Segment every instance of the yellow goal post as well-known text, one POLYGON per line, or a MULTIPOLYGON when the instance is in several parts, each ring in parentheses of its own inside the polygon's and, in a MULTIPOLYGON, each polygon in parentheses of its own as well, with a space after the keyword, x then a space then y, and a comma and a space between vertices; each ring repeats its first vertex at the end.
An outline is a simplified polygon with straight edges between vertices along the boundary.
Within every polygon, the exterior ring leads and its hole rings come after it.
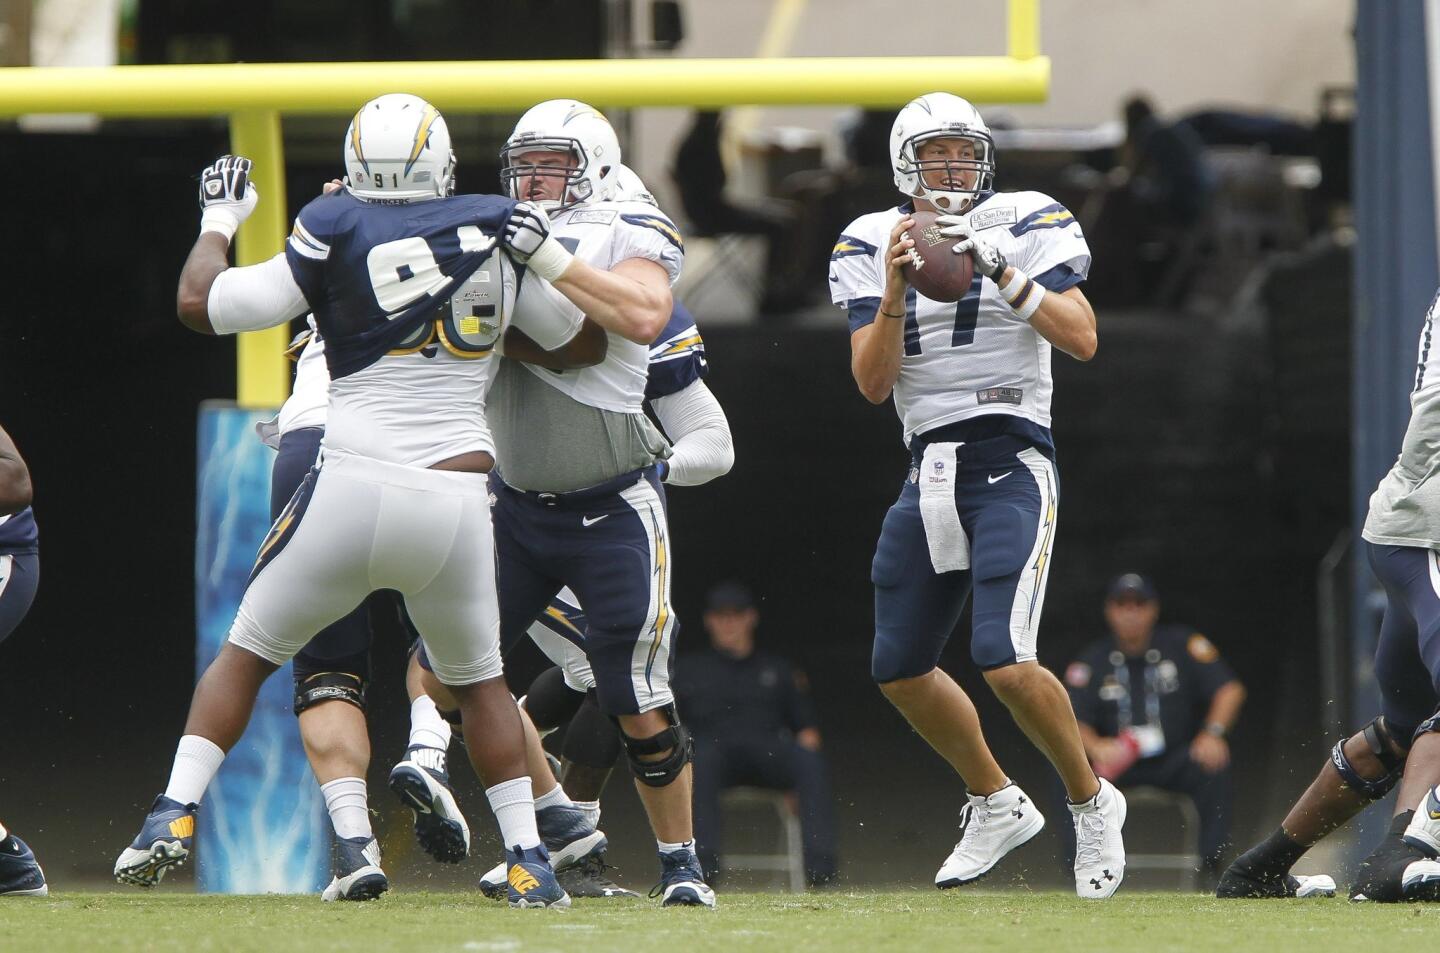
MULTIPOLYGON (((1008 56, 540 60, 518 61, 175 65, 92 68, 0 67, 0 119, 35 113, 85 113, 117 118, 230 116, 231 151, 256 159, 254 179, 262 201, 237 238, 237 262, 260 262, 282 250, 287 228, 280 115, 348 114, 368 99, 386 92, 405 91, 420 95, 445 111, 520 111, 544 99, 580 96, 602 108, 669 107, 716 108, 765 105, 852 105, 875 107, 898 105, 926 92, 944 88, 978 102, 1043 102, 1049 93, 1050 61, 1039 53, 1038 0, 1008 0, 1008 56)), ((289 391, 289 374, 283 356, 286 327, 239 336, 237 404, 250 408, 279 406, 289 391)))

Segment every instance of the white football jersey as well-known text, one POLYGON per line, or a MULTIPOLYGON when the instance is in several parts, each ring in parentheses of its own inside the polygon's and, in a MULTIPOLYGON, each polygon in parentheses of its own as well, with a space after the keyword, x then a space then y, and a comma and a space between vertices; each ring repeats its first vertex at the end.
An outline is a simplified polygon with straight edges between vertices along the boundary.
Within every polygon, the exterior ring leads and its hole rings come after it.
POLYGON ((1420 331, 1415 374, 1410 395, 1411 415, 1396 462, 1372 494, 1361 537, 1375 544, 1440 549, 1440 341, 1435 340, 1440 314, 1440 293, 1436 293, 1420 331))
MULTIPOLYGON (((653 260, 665 268, 672 286, 679 276, 684 258, 683 241, 673 222, 653 205, 643 201, 594 202, 554 213, 552 220, 554 236, 579 259, 596 268, 608 271, 624 260, 635 258, 653 260)), ((523 364, 529 372, 578 402, 604 410, 623 413, 641 413, 645 394, 650 348, 609 332, 607 356, 598 366, 560 372, 523 364)), ((516 305, 515 320, 523 324, 529 308, 539 304, 551 306, 562 296, 547 285, 527 277, 516 305), (543 293, 553 297, 550 302, 535 302, 535 297, 543 293)))
MULTIPOLYGON (((915 434, 980 415, 1001 413, 1018 416, 1048 428, 1051 421, 1051 345, 1001 299, 997 285, 976 273, 969 293, 957 303, 935 302, 910 290, 907 300, 902 363, 893 394, 907 444, 915 434)), ((1091 255, 1077 221, 1065 207, 1041 192, 992 192, 968 214, 981 237, 999 249, 1008 262, 1051 291, 1063 291, 1087 278, 1091 255)), ((829 274, 832 301, 850 311, 851 333, 874 320, 885 283, 884 257, 892 227, 911 209, 907 205, 861 216, 844 230, 832 252, 829 274)))

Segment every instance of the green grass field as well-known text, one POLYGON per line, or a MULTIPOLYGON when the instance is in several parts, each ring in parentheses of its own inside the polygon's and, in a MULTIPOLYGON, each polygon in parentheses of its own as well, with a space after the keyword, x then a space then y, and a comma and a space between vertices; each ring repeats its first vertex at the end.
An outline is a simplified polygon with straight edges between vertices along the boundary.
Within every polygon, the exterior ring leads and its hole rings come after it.
POLYGON ((1220 902, 1199 895, 1125 893, 1106 903, 1083 902, 1060 893, 914 891, 791 895, 723 894, 719 910, 661 910, 649 902, 580 901, 569 911, 513 911, 473 894, 399 893, 368 904, 330 905, 309 897, 232 897, 180 895, 68 894, 42 900, 0 900, 0 950, 51 953, 75 951, 254 951, 258 953, 353 951, 403 951, 407 953, 539 951, 602 953, 804 950, 810 953, 857 950, 953 951, 1092 950, 1102 953, 1201 951, 1208 953, 1316 953, 1344 949, 1424 950, 1440 944, 1440 906, 1354 905, 1342 900, 1220 902))

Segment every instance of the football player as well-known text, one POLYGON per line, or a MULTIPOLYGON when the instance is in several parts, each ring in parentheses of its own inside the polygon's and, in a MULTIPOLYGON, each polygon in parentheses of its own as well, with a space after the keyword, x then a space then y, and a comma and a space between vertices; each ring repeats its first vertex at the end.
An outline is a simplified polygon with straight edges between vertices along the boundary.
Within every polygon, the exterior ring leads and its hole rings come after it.
MULTIPOLYGON (((668 472, 665 440, 642 411, 650 349, 672 316, 671 286, 680 273, 684 246, 674 224, 651 203, 615 199, 622 154, 612 127, 598 111, 573 99, 541 102, 522 116, 502 151, 502 181, 511 197, 544 205, 553 217, 553 232, 530 262, 561 252, 608 271, 625 290, 574 302, 582 313, 605 324, 610 342, 605 360, 591 369, 560 372, 507 360, 498 371, 488 406, 504 465, 494 504, 503 644, 519 640, 564 585, 586 606, 585 650, 594 674, 599 708, 618 721, 628 759, 657 840, 662 872, 656 891, 664 905, 714 905, 714 893, 704 881, 694 849, 690 810, 690 739, 676 712, 669 681, 676 622, 670 603, 672 567, 662 483, 668 472)), ((449 708, 443 688, 427 678, 424 688, 449 708)))
POLYGON ((1124 797, 1089 767, 1066 690, 1037 660, 1036 644, 1056 529, 1058 485, 1050 423, 1052 349, 1089 361, 1096 351, 1095 316, 1081 289, 1092 259, 1079 225, 1065 206, 1038 192, 994 192, 995 148, 986 125, 970 103, 946 92, 919 96, 898 112, 890 137, 891 161, 903 205, 861 216, 845 229, 833 250, 829 275, 833 299, 849 316, 853 376, 863 396, 877 405, 893 395, 913 461, 897 501, 886 515, 872 566, 876 627, 871 673, 885 695, 963 779, 968 797, 961 811, 961 838, 934 878, 943 889, 975 881, 1044 826, 1034 802, 1002 770, 986 744, 973 704, 956 682, 936 666, 943 648, 973 593, 971 658, 1032 742, 1050 759, 1065 785, 1076 831, 1075 885, 1079 897, 1111 897, 1124 876, 1124 797), (929 300, 910 287, 901 268, 913 256, 912 215, 921 210, 941 213, 937 224, 975 264, 972 284, 957 304, 929 300))
POLYGON ((1287 897, 1305 893, 1310 879, 1290 874, 1291 867, 1314 844, 1399 784, 1392 824, 1378 847, 1362 862, 1350 893, 1352 900, 1440 899, 1440 688, 1440 474, 1440 349, 1431 345, 1440 306, 1437 293, 1421 327, 1415 376, 1410 397, 1412 412, 1396 463, 1373 492, 1362 533, 1372 571, 1385 590, 1386 604, 1376 648, 1374 671, 1381 693, 1381 713, 1362 730, 1334 745, 1329 759, 1274 833, 1238 858, 1221 877, 1216 896, 1223 898, 1287 897))
MULTIPOLYGON (((30 505, 33 493, 28 467, 7 432, 0 427, 0 642, 4 641, 25 617, 34 599, 39 578, 38 531, 30 505)), ((31 897, 48 895, 48 886, 42 870, 30 848, 0 823, 0 897, 31 897)))
MULTIPOLYGON (((295 708, 304 747, 339 839, 368 843, 372 835, 365 777, 371 757, 365 709, 373 617, 382 612, 418 641, 402 601, 392 592, 376 592, 350 614, 318 633, 294 658, 295 708)), ((325 426, 329 377, 325 367, 323 340, 314 331, 311 326, 290 348, 299 351, 294 390, 275 420, 260 425, 262 438, 279 452, 272 469, 272 518, 277 516, 317 460, 325 426)), ((418 788, 426 810, 414 810, 417 837, 423 849, 439 862, 459 863, 468 853, 471 834, 454 796, 445 759, 419 757, 423 760, 391 775, 390 784, 413 810, 417 799, 410 794, 418 788)), ((537 811, 538 828, 557 874, 604 850, 605 838, 577 808, 554 805, 537 811)), ((423 751, 451 733, 450 724, 441 719, 427 695, 412 700, 411 746, 423 751)), ((335 899, 369 899, 365 892, 354 893, 355 877, 336 869, 335 899)), ((539 801, 557 786, 547 764, 531 777, 539 801)), ((513 323, 506 331, 501 346, 538 350, 513 323)), ((516 303, 516 319, 521 321, 532 298, 522 287, 516 303)), ((560 367, 559 353, 539 352, 534 358, 560 367)))
MULTIPOLYGON (((549 239, 550 225, 543 209, 497 196, 446 197, 454 167, 448 133, 439 112, 418 97, 390 93, 362 106, 347 132, 344 149, 350 180, 345 191, 314 200, 301 211, 284 253, 259 266, 228 268, 228 242, 257 202, 246 159, 227 155, 201 174, 202 231, 182 272, 177 297, 181 322, 202 333, 229 333, 275 326, 309 310, 324 340, 331 387, 321 465, 309 474, 265 539, 226 645, 199 681, 166 791, 158 797, 135 841, 118 858, 114 872, 121 881, 152 887, 167 868, 188 858, 198 802, 227 751, 240 738, 260 683, 322 628, 346 614, 378 587, 399 591, 433 661, 436 678, 456 696, 472 762, 485 783, 505 843, 512 906, 567 906, 536 828, 522 721, 502 679, 486 474, 494 465, 494 447, 484 417, 484 396, 498 343, 509 322, 518 279, 512 258, 557 281, 561 293, 584 298, 609 292, 613 276, 573 261, 549 239)), ((603 355, 603 333, 565 313, 525 328, 542 347, 603 355)), ((350 891, 379 892, 385 885, 374 840, 353 850, 350 891)))

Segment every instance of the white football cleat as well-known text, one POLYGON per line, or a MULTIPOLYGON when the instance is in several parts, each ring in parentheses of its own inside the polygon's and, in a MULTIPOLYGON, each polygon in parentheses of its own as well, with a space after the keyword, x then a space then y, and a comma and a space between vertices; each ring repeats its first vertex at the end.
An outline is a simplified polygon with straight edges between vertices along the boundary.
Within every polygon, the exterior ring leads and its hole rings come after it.
POLYGON ((1440 861, 1432 860, 1417 860, 1407 865, 1402 874, 1402 894, 1405 900, 1416 900, 1435 901, 1440 900, 1440 861))
POLYGON ((1014 781, 987 797, 967 794, 967 803, 961 810, 961 838, 935 876, 935 885, 942 889, 953 888, 976 880, 983 876, 1011 851, 1031 839, 1044 828, 1044 817, 1014 781))
POLYGON ((1108 781, 1100 778, 1100 789, 1094 797, 1084 803, 1070 805, 1076 831, 1076 853, 1074 871, 1077 896, 1083 899, 1106 899, 1113 895, 1124 879, 1125 853, 1121 832, 1126 818, 1127 807, 1124 795, 1108 781))
POLYGON ((1337 891, 1337 884, 1330 875, 1291 875, 1294 882, 1294 897, 1301 899, 1323 897, 1327 898, 1334 897, 1337 891))
POLYGON ((1406 842, 1431 858, 1440 857, 1440 786, 1428 791, 1415 811, 1404 833, 1403 837, 1406 842))

